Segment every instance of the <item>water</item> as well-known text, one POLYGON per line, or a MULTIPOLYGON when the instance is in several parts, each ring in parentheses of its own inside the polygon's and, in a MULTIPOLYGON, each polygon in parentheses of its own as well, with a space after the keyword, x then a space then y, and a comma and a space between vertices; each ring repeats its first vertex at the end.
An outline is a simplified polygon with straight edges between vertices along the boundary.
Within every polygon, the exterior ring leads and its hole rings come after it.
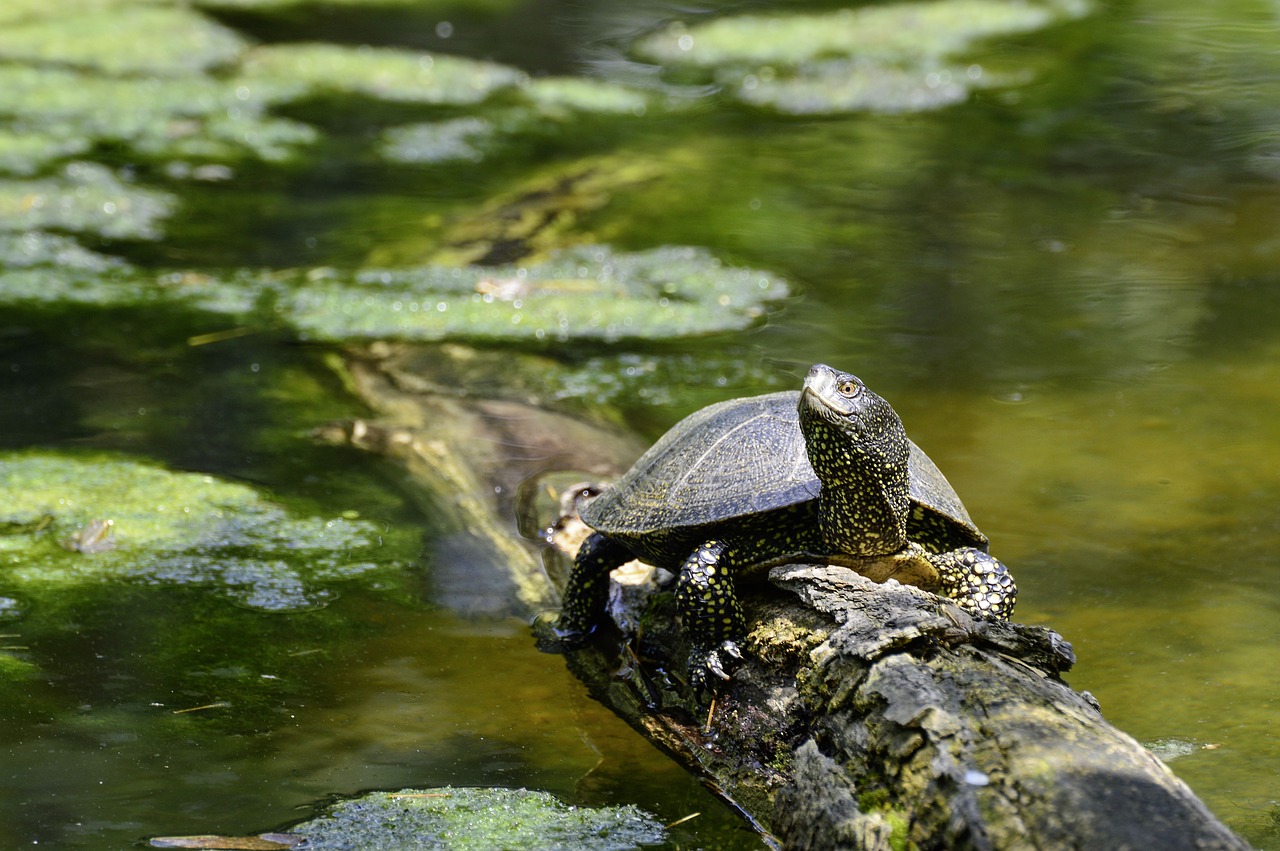
MULTIPOLYGON (((1280 740, 1276 733, 1280 591, 1280 285, 1280 60, 1274 48, 1280 13, 1272 2, 1110 4, 1083 20, 991 48, 981 61, 1034 68, 1034 80, 931 114, 777 119, 726 104, 509 152, 490 168, 421 174, 340 160, 286 171, 262 166, 262 179, 198 190, 161 244, 122 248, 137 261, 202 266, 360 262, 372 251, 420 251, 427 217, 472 206, 529 164, 615 150, 660 160, 670 177, 630 188, 574 223, 576 234, 605 234, 618 247, 701 244, 728 260, 780 273, 802 290, 763 329, 647 353, 708 364, 707 384, 660 406, 638 403, 625 412, 650 438, 709 397, 790 387, 817 360, 853 370, 896 406, 913 437, 947 474, 1021 586, 1018 619, 1054 627, 1073 643, 1080 660, 1069 682, 1096 695, 1109 721, 1159 750, 1212 809, 1259 848, 1279 848, 1280 740)), ((668 822, 701 810, 674 835, 679 847, 759 847, 705 791, 585 695, 556 658, 535 653, 519 621, 471 622, 436 607, 428 581, 407 573, 398 592, 354 586, 322 612, 269 616, 173 589, 117 589, 0 627, 56 677, 2 703, 0 845, 122 848, 149 834, 261 831, 305 816, 329 794, 448 783, 540 787, 580 804, 638 803, 668 822), (172 715, 233 693, 233 707, 172 715)), ((263 333, 195 349, 184 340, 209 328, 199 317, 84 312, 65 316, 7 313, 0 322, 0 438, 6 447, 92 445, 152 456, 173 466, 259 482, 285 501, 323 514, 353 509, 404 529, 422 522, 388 475, 304 440, 311 424, 362 413, 322 365, 322 350, 263 333)), ((327 22, 237 12, 225 19, 262 38, 336 38, 468 52, 539 72, 611 71, 617 40, 659 9, 532 2, 444 17, 429 9, 334 14, 327 22), (544 35, 536 52, 521 48, 534 21, 544 35)), ((359 131, 356 112, 326 124, 337 137, 359 131)))

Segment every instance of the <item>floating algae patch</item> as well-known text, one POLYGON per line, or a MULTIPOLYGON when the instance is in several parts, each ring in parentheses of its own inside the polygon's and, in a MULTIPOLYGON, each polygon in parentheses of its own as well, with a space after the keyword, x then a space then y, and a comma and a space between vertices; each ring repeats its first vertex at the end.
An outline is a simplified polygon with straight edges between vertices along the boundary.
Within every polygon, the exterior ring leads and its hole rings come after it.
POLYGON ((586 359, 570 367, 559 369, 543 378, 542 388, 558 401, 590 400, 593 406, 628 409, 643 406, 654 409, 693 410, 735 395, 745 396, 770 390, 793 390, 793 380, 780 376, 776 368, 765 366, 756 351, 746 346, 716 342, 691 352, 686 345, 675 351, 644 352, 614 351, 586 359))
POLYGON ((935 2, 894 3, 814 14, 730 16, 690 26, 679 21, 638 41, 632 49, 640 59, 660 64, 680 80, 713 81, 742 101, 789 114, 816 114, 868 110, 898 112, 935 108, 963 99, 971 88, 1009 82, 959 58, 981 40, 1035 31, 1060 21, 1083 16, 1088 10, 1083 0, 1048 0, 1039 4, 1022 0, 939 0, 935 2))
POLYGON ((414 268, 313 273, 282 296, 276 311, 305 337, 330 340, 395 338, 422 341, 444 339, 530 341, 661 339, 741 329, 761 322, 768 303, 786 296, 787 284, 766 272, 726 266, 701 248, 665 247, 637 253, 616 253, 602 245, 561 251, 546 262, 526 266, 468 267, 430 266, 414 268))
POLYGON ((652 816, 634 806, 600 808, 570 807, 547 793, 521 789, 440 787, 431 789, 372 794, 333 805, 326 814, 288 829, 291 834, 306 837, 306 848, 318 851, 409 851, 447 848, 457 851, 489 849, 547 849, 595 851, 621 851, 664 843, 666 830, 652 816))
POLYGON ((0 132, 0 173, 18 176, 29 176, 35 174, 48 164, 67 157, 82 154, 90 148, 90 142, 86 139, 73 137, 66 133, 51 129, 49 131, 2 128, 0 132))
POLYGON ((651 99, 648 94, 617 83, 571 78, 540 78, 525 80, 518 90, 526 103, 518 106, 489 110, 484 117, 470 116, 392 127, 384 131, 380 154, 392 162, 430 164, 443 162, 478 161, 495 151, 504 141, 531 135, 559 132, 559 124, 587 115, 644 115, 651 99))
MULTIPOLYGON (((395 104, 470 106, 501 92, 509 94, 493 115, 484 116, 495 127, 489 134, 507 136, 546 131, 544 124, 588 113, 613 114, 644 111, 648 96, 619 84, 572 79, 532 80, 520 69, 475 59, 403 49, 320 43, 280 43, 254 46, 195 7, 144 0, 16 0, 0 9, 0 125, 0 174, 35 176, 69 157, 85 155, 99 146, 120 146, 159 160, 232 162, 247 156, 280 162, 321 138, 318 129, 302 121, 271 114, 273 109, 313 98, 334 96, 364 98, 395 104)), ((430 150, 470 144, 476 133, 459 125, 444 125, 434 146, 431 130, 388 145, 389 156, 409 163, 474 158, 470 151, 433 157, 430 150)))
POLYGON ((51 2, 32 10, 31 14, 0 27, 0 59, 54 64, 98 70, 114 74, 168 74, 196 72, 234 61, 246 45, 240 37, 205 16, 179 5, 128 4, 74 4, 51 2), (145 49, 134 46, 139 38, 145 38, 145 49))
POLYGON ((160 235, 159 221, 170 216, 176 204, 176 198, 168 193, 135 186, 124 182, 107 166, 86 162, 70 163, 57 177, 29 180, 0 180, 0 231, 61 230, 95 234, 114 239, 157 239, 160 235))
POLYGON ((61 68, 0 64, 0 114, 20 116, 26 132, 41 131, 94 143, 124 144, 141 153, 164 158, 192 157, 225 160, 251 154, 266 160, 282 160, 298 146, 314 141, 318 136, 313 127, 294 121, 265 115, 268 108, 281 98, 282 85, 270 86, 264 81, 250 85, 194 74, 174 76, 116 77, 61 68))
POLYGON ((479 117, 469 116, 444 121, 416 124, 390 128, 383 135, 381 155, 392 162, 423 164, 481 160, 494 144, 497 128, 491 121, 479 117))
POLYGON ((175 472, 144 462, 108 454, 68 455, 46 452, 0 453, 0 545, 0 589, 36 599, 43 593, 100 583, 190 586, 210 589, 248 608, 274 612, 304 610, 323 605, 333 596, 332 584, 391 566, 380 550, 383 528, 361 519, 298 517, 247 486, 206 475, 175 472))
POLYGON ((263 81, 276 89, 274 97, 280 100, 291 100, 324 93, 358 94, 386 101, 411 103, 467 105, 482 101, 495 91, 517 85, 525 79, 523 72, 502 65, 459 57, 390 48, 354 47, 322 43, 268 45, 257 48, 246 57, 237 83, 246 87, 263 81))
MULTIPOLYGON (((304 6, 329 7, 368 7, 372 10, 385 10, 402 6, 411 6, 416 10, 435 9, 444 14, 460 9, 459 0, 197 0, 197 6, 213 9, 273 10, 304 6)), ((490 12, 496 14, 520 5, 523 0, 466 0, 466 9, 470 12, 490 12)))
MULTIPOLYGON (((3 269, 4 257, 0 255, 0 304, 87 305, 102 307, 117 307, 155 305, 169 298, 167 293, 156 287, 154 279, 123 265, 116 269, 75 269, 52 265, 34 264, 24 268, 3 269)), ((86 262, 91 262, 92 255, 86 255, 86 262)), ((76 249, 69 249, 69 255, 76 249)))
POLYGON ((529 100, 549 114, 560 112, 582 112, 598 114, 644 114, 651 98, 647 93, 614 82, 570 77, 547 77, 530 80, 524 88, 524 93, 529 100))
POLYGON ((637 253, 617 253, 604 246, 586 246, 557 253, 545 262, 523 266, 427 266, 377 269, 241 270, 224 276, 178 271, 155 274, 86 250, 70 239, 32 231, 22 235, 0 235, 0 304, 75 304, 123 307, 167 304, 234 318, 246 327, 290 327, 303 339, 327 340, 396 339, 412 341, 549 342, 572 340, 653 340, 703 335, 742 329, 764 322, 769 304, 789 295, 786 282, 767 272, 725 265, 701 248, 665 247, 637 253))
MULTIPOLYGON (((0 269, 10 270, 49 266, 59 267, 63 270, 79 270, 93 272, 128 268, 122 260, 88 250, 71 237, 34 230, 18 234, 0 232, 0 269)), ((12 300, 13 293, 7 286, 0 286, 0 291, 12 300)), ((0 272, 1 277, 7 272, 0 272)))

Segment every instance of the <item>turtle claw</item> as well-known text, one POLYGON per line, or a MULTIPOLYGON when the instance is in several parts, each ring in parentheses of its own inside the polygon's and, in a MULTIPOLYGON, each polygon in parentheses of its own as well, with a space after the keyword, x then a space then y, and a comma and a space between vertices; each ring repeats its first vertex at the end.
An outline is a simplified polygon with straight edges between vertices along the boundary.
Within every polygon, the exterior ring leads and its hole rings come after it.
POLYGON ((734 641, 726 639, 717 648, 707 651, 696 647, 690 654, 689 667, 691 684, 698 693, 714 691, 716 687, 732 679, 732 670, 743 658, 742 652, 734 641))
POLYGON ((723 681, 727 681, 731 679, 731 675, 724 670, 718 658, 718 654, 714 651, 709 655, 705 664, 708 671, 723 681))

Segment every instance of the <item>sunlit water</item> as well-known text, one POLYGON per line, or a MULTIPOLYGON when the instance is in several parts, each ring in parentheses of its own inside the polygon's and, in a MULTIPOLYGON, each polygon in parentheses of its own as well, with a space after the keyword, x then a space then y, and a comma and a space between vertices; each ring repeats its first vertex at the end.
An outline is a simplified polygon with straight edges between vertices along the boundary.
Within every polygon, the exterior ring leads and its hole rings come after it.
MULTIPOLYGON (((727 107, 640 126, 626 144, 638 155, 677 153, 678 178, 638 189, 584 221, 626 247, 692 243, 792 279, 802 291, 763 330, 682 349, 708 361, 704 384, 675 406, 631 410, 651 438, 701 400, 792 386, 815 360, 854 370, 897 407, 912 434, 947 474, 1021 585, 1018 618, 1060 630, 1080 656, 1069 682, 1096 695, 1110 721, 1159 751, 1216 813, 1258 846, 1280 848, 1275 812, 1280 796, 1280 655, 1280 230, 1280 11, 1273 3, 1116 3, 1083 21, 994 51, 1037 66, 1037 81, 934 114, 781 121, 727 107)), ((702 811, 674 835, 681 847, 755 847, 757 843, 704 790, 586 696, 555 657, 535 653, 521 622, 475 623, 433 608, 429 579, 397 601, 354 587, 323 614, 217 616, 237 628, 164 653, 162 621, 191 624, 226 602, 163 589, 126 589, 0 627, 58 677, 0 706, 0 845, 122 848, 146 835, 259 831, 302 818, 330 794, 447 783, 538 787, 583 804, 639 803, 667 822, 702 811), (255 641, 285 649, 261 667, 244 661, 255 641), (232 691, 234 704, 175 716, 232 691)), ((325 418, 356 413, 310 351, 256 337, 192 353, 179 320, 170 334, 130 316, 58 324, 23 316, 0 339, 6 447, 89 443, 155 456, 178 467, 249 479, 328 513, 350 509, 400 525, 418 522, 391 479, 308 446, 304 430, 325 418)), ((161 251, 239 263, 294 263, 359 258, 371 242, 406 241, 437 200, 429 185, 390 188, 364 172, 317 216, 276 205, 272 230, 234 219, 211 245, 177 232, 161 251)), ((526 56, 504 34, 521 16, 476 37, 458 19, 456 42, 426 44, 564 72, 631 24, 606 7, 592 13, 540 4, 558 21, 561 56, 526 56)), ((371 23, 365 39, 391 38, 371 23)))

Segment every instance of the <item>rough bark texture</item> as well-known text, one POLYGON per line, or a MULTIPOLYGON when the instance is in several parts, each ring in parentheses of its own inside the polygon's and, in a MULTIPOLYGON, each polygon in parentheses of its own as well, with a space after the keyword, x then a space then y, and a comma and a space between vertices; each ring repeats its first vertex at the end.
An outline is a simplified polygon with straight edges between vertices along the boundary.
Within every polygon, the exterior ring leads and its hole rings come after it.
MULTIPOLYGON (((590 645, 567 654, 568 663, 594 695, 691 770, 781 847, 813 849, 1240 849, 1247 848, 1158 759, 1103 719, 1092 697, 1075 692, 1059 678, 1075 661, 1069 645, 1050 629, 975 621, 948 600, 897 583, 875 584, 840 566, 797 565, 774 568, 769 582, 740 588, 751 628, 744 661, 708 713, 685 686, 686 648, 674 619, 671 595, 652 583, 618 586, 611 607, 630 634, 604 630, 590 645)), ((364 356, 348 361, 354 387, 391 423, 349 423, 325 433, 398 462, 445 529, 470 538, 458 575, 475 587, 494 571, 508 611, 539 612, 555 599, 542 565, 514 535, 513 509, 521 478, 565 467, 596 472, 625 463, 630 447, 614 433, 516 401, 482 403, 448 396, 429 383, 417 387, 400 371, 405 359, 364 356)))
POLYGON ((1155 756, 1105 721, 1090 697, 1075 692, 1059 678, 1074 661, 1069 644, 1044 627, 976 621, 947 600, 897 583, 875 584, 840 566, 799 565, 774 568, 770 586, 744 593, 751 629, 747 657, 714 705, 709 726, 681 684, 683 651, 677 631, 663 629, 669 601, 656 596, 645 622, 644 663, 619 665, 602 645, 573 654, 571 662, 596 695, 683 762, 702 773, 786 848, 929 849, 1247 849, 1155 756))

